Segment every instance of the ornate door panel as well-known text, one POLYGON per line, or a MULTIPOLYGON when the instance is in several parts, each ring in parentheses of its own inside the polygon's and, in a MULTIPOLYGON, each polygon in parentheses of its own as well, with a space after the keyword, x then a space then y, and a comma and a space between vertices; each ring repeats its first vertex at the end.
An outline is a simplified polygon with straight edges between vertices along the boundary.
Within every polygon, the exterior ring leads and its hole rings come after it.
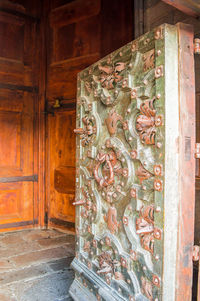
POLYGON ((80 73, 78 77, 77 122, 77 158, 76 181, 76 257, 72 263, 76 276, 69 293, 75 300, 180 300, 191 300, 192 265, 194 186, 194 160, 193 156, 194 134, 194 84, 193 61, 193 35, 190 27, 180 24, 176 26, 164 25, 119 49, 80 73), (186 204, 190 203, 190 209, 186 204))

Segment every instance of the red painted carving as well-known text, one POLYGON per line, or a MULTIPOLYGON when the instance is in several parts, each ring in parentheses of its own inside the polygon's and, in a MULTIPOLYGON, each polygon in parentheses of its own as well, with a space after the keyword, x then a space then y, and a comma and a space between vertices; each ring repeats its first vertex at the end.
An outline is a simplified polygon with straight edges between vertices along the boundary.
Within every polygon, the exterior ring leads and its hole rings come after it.
POLYGON ((83 251, 89 252, 90 250, 90 241, 85 241, 83 249, 85 250, 83 251))
POLYGON ((144 65, 144 72, 145 72, 150 69, 153 69, 155 65, 155 50, 153 49, 149 51, 143 55, 144 65))
MULTIPOLYGON (((116 154, 116 153, 112 151, 109 153, 99 153, 96 158, 97 162, 97 163, 94 167, 94 175, 95 179, 100 186, 105 188, 113 184, 114 184, 114 175, 121 175, 125 177, 129 176, 128 175, 128 171, 126 168, 122 168, 121 164, 117 157, 118 155, 119 157, 119 153, 116 154), (99 170, 101 167, 101 177, 99 174, 99 170)), ((106 146, 108 145, 108 141, 107 139, 106 146)), ((113 190, 113 192, 114 193, 108 192, 112 194, 115 193, 113 190)))
POLYGON ((154 189, 158 191, 162 191, 162 181, 158 179, 155 179, 154 184, 154 189))
POLYGON ((82 187, 82 198, 84 202, 85 203, 79 205, 83 205, 83 209, 81 211, 81 217, 84 219, 89 219, 87 218, 92 217, 93 213, 96 213, 96 205, 93 203, 90 195, 86 189, 82 187))
POLYGON ((136 172, 136 174, 138 177, 140 181, 141 184, 144 180, 145 180, 151 177, 152 175, 151 173, 146 170, 143 166, 144 165, 140 165, 140 166, 136 172))
POLYGON ((152 281, 154 285, 160 287, 160 280, 158 276, 154 275, 153 276, 152 281))
POLYGON ((105 187, 112 184, 114 181, 114 175, 113 166, 111 162, 114 158, 112 155, 113 154, 107 154, 99 153, 97 157, 97 160, 98 162, 94 168, 94 176, 96 180, 99 184, 101 187, 105 187), (108 178, 104 177, 100 177, 99 174, 99 169, 100 167, 105 161, 107 165, 109 170, 109 176, 108 178))
POLYGON ((148 300, 153 301, 153 292, 152 283, 148 280, 142 276, 141 279, 142 287, 142 291, 148 299, 148 300))
POLYGON ((154 165, 154 174, 157 176, 162 176, 162 170, 163 168, 161 164, 157 165, 154 165))
POLYGON ((120 121, 122 124, 123 122, 123 118, 113 110, 111 110, 107 118, 108 119, 105 119, 106 124, 109 132, 111 136, 116 134, 117 127, 117 123, 120 121))
POLYGON ((104 219, 107 223, 108 228, 113 235, 118 229, 119 223, 118 225, 117 218, 117 211, 115 207, 113 206, 111 206, 108 210, 107 216, 106 214, 104 217, 104 219))
POLYGON ((121 81, 122 80, 122 76, 120 74, 125 68, 125 63, 121 62, 117 62, 115 66, 107 66, 109 65, 101 66, 100 64, 99 69, 101 72, 100 77, 100 81, 103 87, 109 90, 114 88, 117 82, 121 81))
POLYGON ((137 118, 136 121, 136 128, 139 134, 140 138, 143 143, 150 144, 155 144, 155 137, 156 131, 155 122, 156 112, 153 106, 153 103, 155 99, 154 97, 152 100, 147 100, 141 104, 140 109, 140 113, 137 118))
POLYGON ((105 274, 103 275, 109 274, 114 275, 116 271, 116 268, 120 266, 120 262, 116 260, 113 260, 110 252, 103 252, 102 254, 98 256, 99 266, 100 269, 96 272, 99 274, 105 274))
POLYGON ((153 254, 154 250, 154 239, 161 239, 161 233, 160 229, 154 227, 154 207, 151 205, 146 207, 142 207, 140 210, 139 218, 136 219, 136 228, 137 234, 139 234, 142 247, 146 250, 153 254))
POLYGON ((82 119, 84 126, 84 128, 73 129, 75 133, 80 135, 80 137, 82 140, 82 145, 84 146, 88 145, 92 138, 93 134, 96 134, 96 126, 94 126, 94 123, 91 117, 90 119, 88 116, 84 116, 82 119))

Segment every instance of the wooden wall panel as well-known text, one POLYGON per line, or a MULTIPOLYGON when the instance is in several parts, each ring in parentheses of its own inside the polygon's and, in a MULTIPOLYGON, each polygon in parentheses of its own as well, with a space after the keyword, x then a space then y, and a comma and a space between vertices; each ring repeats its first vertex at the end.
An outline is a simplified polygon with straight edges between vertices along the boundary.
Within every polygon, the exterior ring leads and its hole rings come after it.
POLYGON ((61 220, 69 223, 65 224, 72 228, 73 224, 69 224, 74 222, 75 214, 74 208, 72 204, 74 200, 75 186, 75 168, 74 164, 75 160, 75 149, 76 149, 74 136, 73 131, 76 125, 75 120, 75 111, 64 111, 55 114, 54 116, 49 116, 48 121, 48 133, 52 133, 51 134, 48 139, 49 150, 48 156, 49 160, 48 169, 48 174, 50 177, 50 184, 48 187, 47 196, 50 201, 49 206, 49 210, 50 224, 54 224, 57 220, 58 225, 61 220))
POLYGON ((0 42, 1 46, 0 51, 0 147, 1 151, 0 162, 0 231, 19 229, 33 226, 37 221, 38 217, 37 202, 37 175, 38 169, 36 157, 38 156, 38 144, 36 128, 37 121, 38 99, 38 74, 36 74, 38 69, 38 63, 36 49, 36 45, 38 25, 38 19, 33 15, 37 13, 36 7, 31 8, 31 1, 11 1, 1 0, 0 5, 0 42))
POLYGON ((110 2, 105 0, 76 0, 72 1, 54 0, 49 0, 49 5, 45 7, 47 18, 46 39, 47 37, 47 69, 46 92, 46 107, 49 112, 48 116, 47 151, 47 168, 48 172, 47 177, 47 202, 46 202, 50 225, 55 226, 63 226, 72 227, 74 222, 74 216, 75 210, 72 205, 74 199, 75 183, 75 136, 72 131, 75 126, 75 114, 77 74, 86 67, 97 61, 103 56, 125 44, 133 39, 133 0, 117 0, 112 2, 112 8, 110 2), (56 109, 54 106, 56 99, 60 99, 60 107, 56 109), (62 154, 61 159, 58 154, 62 154))

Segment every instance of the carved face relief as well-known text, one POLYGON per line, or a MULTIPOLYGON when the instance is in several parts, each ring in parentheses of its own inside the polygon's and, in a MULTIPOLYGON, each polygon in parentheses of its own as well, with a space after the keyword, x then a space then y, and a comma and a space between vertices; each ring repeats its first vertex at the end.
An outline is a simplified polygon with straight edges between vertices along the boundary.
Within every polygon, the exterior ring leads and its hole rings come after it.
POLYGON ((121 62, 119 62, 114 65, 115 66, 109 65, 101 66, 100 64, 99 69, 101 73, 100 76, 100 80, 102 87, 107 89, 109 90, 114 88, 117 82, 121 81, 123 77, 119 74, 125 69, 125 63, 121 62))

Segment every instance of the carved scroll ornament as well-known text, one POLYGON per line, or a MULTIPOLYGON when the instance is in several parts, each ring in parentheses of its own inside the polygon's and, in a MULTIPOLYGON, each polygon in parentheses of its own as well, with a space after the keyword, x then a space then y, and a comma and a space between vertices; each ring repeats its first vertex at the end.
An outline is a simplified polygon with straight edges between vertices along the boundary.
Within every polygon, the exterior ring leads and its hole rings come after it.
POLYGON ((111 206, 108 210, 108 211, 107 215, 104 216, 104 220, 107 222, 107 226, 111 233, 113 234, 118 230, 119 224, 117 221, 117 211, 115 207, 111 206))
POLYGON ((146 180, 152 176, 152 174, 146 170, 143 166, 144 165, 139 165, 141 166, 137 169, 136 174, 138 177, 140 181, 141 184, 144 180, 146 180))
POLYGON ((114 158, 113 158, 112 154, 107 154, 99 153, 97 157, 97 159, 98 163, 96 165, 94 169, 94 176, 97 182, 101 187, 105 187, 111 185, 114 181, 114 175, 113 166, 111 162, 114 158), (99 168, 102 163, 106 163, 109 170, 109 177, 100 177, 99 174, 99 168))
POLYGON ((100 81, 103 88, 105 88, 109 90, 114 88, 116 83, 122 80, 122 76, 120 74, 125 68, 125 63, 121 62, 117 62, 115 66, 111 66, 107 65, 103 66, 99 66, 99 70, 101 71, 100 77, 100 81))
POLYGON ((136 219, 136 232, 140 237, 140 241, 143 248, 148 251, 152 254, 154 253, 154 239, 161 239, 161 234, 160 229, 154 227, 154 210, 153 206, 149 205, 151 206, 143 207, 140 209, 139 218, 136 219))
POLYGON ((83 146, 87 146, 90 142, 92 138, 93 134, 96 134, 96 126, 94 124, 93 120, 87 116, 84 116, 82 119, 84 126, 84 128, 79 128, 74 130, 75 133, 80 135, 81 141, 82 139, 82 144, 83 146))
POLYGON ((116 279, 122 278, 118 276, 122 276, 120 272, 116 270, 119 266, 120 268, 120 262, 114 259, 113 260, 110 252, 103 252, 102 254, 98 256, 99 266, 99 270, 97 272, 98 274, 102 274, 106 275, 108 274, 112 275, 110 276, 115 275, 116 279))
POLYGON ((141 142, 146 144, 151 145, 155 144, 155 141, 156 127, 162 125, 162 116, 160 116, 156 115, 156 110, 155 110, 153 105, 155 98, 154 98, 150 100, 147 100, 140 105, 140 112, 136 120, 136 129, 139 134, 141 142))

